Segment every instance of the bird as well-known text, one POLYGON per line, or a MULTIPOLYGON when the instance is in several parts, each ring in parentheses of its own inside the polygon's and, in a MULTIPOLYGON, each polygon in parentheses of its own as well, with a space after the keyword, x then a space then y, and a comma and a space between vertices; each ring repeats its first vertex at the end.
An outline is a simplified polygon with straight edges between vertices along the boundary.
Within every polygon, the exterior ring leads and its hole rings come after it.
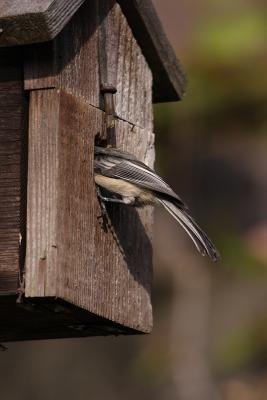
POLYGON ((94 151, 94 177, 98 195, 102 201, 106 202, 121 203, 127 205, 138 207, 143 207, 149 205, 162 205, 181 226, 189 236, 200 253, 204 256, 207 255, 214 263, 220 259, 220 254, 212 242, 206 234, 188 213, 188 208, 182 200, 171 188, 155 171, 139 160, 132 154, 114 147, 105 147, 95 146, 94 151), (103 195, 102 188, 108 195, 103 195))

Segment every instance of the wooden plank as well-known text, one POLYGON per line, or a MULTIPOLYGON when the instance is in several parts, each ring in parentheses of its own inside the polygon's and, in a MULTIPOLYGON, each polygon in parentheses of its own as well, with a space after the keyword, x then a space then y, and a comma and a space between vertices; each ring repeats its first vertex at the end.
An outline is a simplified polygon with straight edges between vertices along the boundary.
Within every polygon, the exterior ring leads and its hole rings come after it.
POLYGON ((52 88, 59 87, 60 61, 59 57, 57 57, 56 44, 58 42, 54 41, 47 42, 39 44, 34 44, 30 46, 25 46, 24 51, 24 89, 29 90, 45 88, 52 88))
POLYGON ((126 16, 129 24, 138 43, 142 49, 142 51, 151 69, 153 76, 153 100, 156 104, 158 102, 175 101, 181 99, 185 91, 186 81, 185 73, 172 48, 166 36, 151 0, 118 0, 123 12, 126 16))
POLYGON ((152 93, 153 77, 149 66, 143 54, 142 50, 137 43, 134 37, 127 21, 117 3, 113 9, 113 15, 109 13, 110 23, 119 26, 117 77, 117 83, 116 85, 118 90, 115 96, 116 112, 121 118, 139 127, 153 130, 153 120, 152 93))
POLYGON ((25 90, 55 87, 60 88, 84 99, 91 105, 103 109, 103 103, 100 93, 98 39, 102 24, 106 24, 106 30, 113 38, 112 44, 107 40, 107 59, 109 74, 118 90, 115 96, 116 112, 120 118, 140 127, 152 130, 153 113, 152 106, 152 75, 140 48, 137 44, 128 25, 127 21, 118 4, 114 4, 114 0, 106 0, 106 16, 102 9, 98 11, 98 0, 93 0, 84 4, 53 43, 48 43, 30 46, 26 50, 25 75, 25 90))
POLYGON ((0 35, 0 46, 11 46, 23 44, 42 42, 52 40, 63 28, 85 0, 2 0, 0 3, 0 25, 2 32, 0 35))
POLYGON ((0 342, 21 341, 26 340, 68 338, 96 336, 118 335, 120 334, 131 335, 140 333, 140 332, 112 322, 111 321, 93 314, 59 299, 46 298, 40 299, 24 299, 23 303, 19 304, 16 303, 16 296, 0 296, 0 312, 1 320, 6 322, 0 326, 0 342))
MULTIPOLYGON (((30 136, 32 144, 29 149, 28 204, 28 242, 26 262, 26 296, 57 296, 102 317, 131 328, 144 332, 150 331, 152 324, 152 315, 150 295, 151 283, 152 249, 150 241, 151 209, 137 211, 128 207, 115 206, 109 209, 110 216, 109 227, 105 230, 99 218, 101 211, 95 193, 93 175, 93 150, 94 136, 103 130, 104 113, 72 95, 52 89, 32 92, 30 109, 33 113, 30 122, 30 131, 37 134, 30 136), (49 111, 51 122, 45 123, 49 111), (35 173, 37 158, 39 172, 35 173)), ((150 131, 134 127, 123 121, 117 121, 116 130, 116 144, 134 153, 141 159, 153 162, 153 135, 150 131)))
POLYGON ((26 103, 23 92, 22 82, 21 65, 19 61, 21 51, 1 49, 0 52, 0 295, 7 293, 15 293, 18 287, 20 268, 20 248, 21 235, 24 242, 23 221, 24 208, 23 197, 23 186, 25 181, 23 152, 25 151, 24 146, 26 140, 25 136, 26 108, 26 103))
POLYGON ((53 89, 44 91, 35 91, 30 94, 29 121, 28 171, 27 220, 26 276, 27 274, 26 287, 26 292, 30 296, 51 296, 56 294, 56 277, 54 269, 57 261, 56 236, 57 198, 58 137, 59 101, 59 92, 53 89))
MULTIPOLYGON (((93 188, 92 161, 89 157, 92 153, 92 136, 88 139, 88 125, 91 132, 95 134, 103 130, 103 113, 98 110, 92 109, 88 118, 90 122, 77 120, 79 113, 74 104, 72 98, 65 97, 61 105, 62 109, 61 118, 61 147, 62 151, 59 163, 61 170, 59 180, 61 187, 59 198, 59 203, 63 205, 64 199, 69 198, 65 208, 61 208, 58 226, 65 226, 59 233, 59 259, 65 261, 58 276, 60 283, 59 297, 72 302, 96 314, 135 329, 149 331, 151 327, 151 306, 150 299, 152 252, 151 244, 143 223, 150 225, 151 219, 148 211, 141 210, 140 213, 133 209, 117 206, 110 209, 110 227, 106 233, 97 218, 101 213, 93 188), (73 122, 80 125, 70 133, 69 127, 74 125, 73 122), (73 116, 68 110, 73 109, 73 116), (88 140, 91 140, 91 150, 89 145, 88 140), (79 137, 74 133, 79 131, 79 137)), ((148 141, 151 141, 152 133, 137 128, 133 129, 127 122, 119 121, 116 127, 116 144, 133 152, 143 159, 146 153, 148 141)))
POLYGON ((44 12, 50 7, 53 1, 54 0, 1 0, 0 7, 0 16, 3 17, 11 16, 14 17, 18 16, 18 15, 33 14, 44 12))

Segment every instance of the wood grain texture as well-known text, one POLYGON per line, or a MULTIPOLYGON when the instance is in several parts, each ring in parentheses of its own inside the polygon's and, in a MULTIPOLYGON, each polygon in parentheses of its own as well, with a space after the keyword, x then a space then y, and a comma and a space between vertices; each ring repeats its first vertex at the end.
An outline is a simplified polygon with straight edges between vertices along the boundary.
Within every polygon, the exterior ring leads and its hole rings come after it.
MULTIPOLYGON (((150 239, 152 215, 151 209, 137 210, 126 207, 115 206, 108 208, 109 223, 106 227, 99 218, 101 211, 94 189, 93 172, 93 152, 94 136, 103 130, 104 115, 102 111, 90 106, 80 99, 64 92, 53 89, 31 92, 30 110, 34 110, 30 119, 30 131, 38 134, 30 136, 28 190, 28 242, 26 262, 26 296, 57 296, 102 317, 136 330, 144 332, 150 331, 152 324, 152 314, 150 294, 151 286, 152 249, 150 239), (49 112, 50 117, 47 123, 46 118, 49 112)), ((116 145, 134 153, 151 164, 154 156, 153 137, 151 131, 142 129, 123 121, 117 121, 116 130, 116 145)))
POLYGON ((43 42, 51 40, 60 32, 80 6, 84 0, 11 0, 2 0, 0 3, 0 26, 3 31, 0 36, 0 46, 11 46, 23 44, 43 42))
POLYGON ((6 322, 0 326, 0 343, 4 342, 30 340, 43 339, 69 338, 95 336, 120 335, 131 335, 141 333, 136 330, 129 328, 93 314, 80 308, 58 299, 50 298, 44 298, 24 299, 23 303, 17 305, 15 296, 0 296, 0 312, 1 320, 6 322))
POLYGON ((23 159, 22 152, 24 151, 23 144, 25 140, 25 123, 23 115, 26 110, 22 84, 21 66, 19 61, 20 51, 1 49, 0 52, 0 294, 11 293, 15 293, 18 287, 20 265, 20 235, 22 232, 22 223, 21 219, 22 215, 23 190, 22 185, 24 182, 22 161, 23 159))
MULTIPOLYGON (((165 34, 162 26, 151 0, 118 0, 123 12, 127 16, 127 20, 140 47, 151 69, 153 76, 153 101, 157 102, 176 101, 182 98, 185 91, 186 83, 185 73, 181 64, 177 58, 165 34)), ((180 10, 177 5, 177 13, 180 10)))
MULTIPOLYGON (((164 32, 151 0, 117 0, 121 7, 126 18, 153 74, 153 102, 174 101, 180 99, 185 91, 185 74, 181 65, 177 59, 164 32)), ((43 1, 39 0, 16 0, 10 1, 2 0, 0 3, 0 28, 4 30, 0 36, 0 46, 12 46, 22 44, 38 43, 48 41, 54 38, 64 27, 82 4, 84 0, 47 0, 43 1)), ((94 10, 95 6, 101 8, 103 4, 113 2, 110 0, 94 0, 92 1, 87 1, 87 5, 83 9, 90 8, 90 3, 94 3, 92 13, 87 15, 86 23, 90 26, 97 16, 97 14, 94 10)), ((66 42, 66 46, 75 46, 75 42, 71 40, 66 42)))
POLYGON ((0 16, 3 17, 12 16, 14 17, 18 15, 32 14, 44 12, 52 5, 53 1, 54 0, 11 0, 13 1, 7 0, 1 0, 0 5, 0 16))
POLYGON ((137 44, 125 17, 121 11, 120 6, 112 0, 103 0, 107 5, 99 9, 97 0, 93 0, 85 3, 53 42, 26 47, 25 80, 25 89, 28 90, 53 87, 60 88, 84 99, 91 105, 103 109, 103 100, 100 95, 99 48, 99 34, 104 31, 113 40, 108 40, 106 49, 107 55, 108 77, 114 84, 118 90, 115 96, 116 112, 120 118, 130 122, 140 127, 152 130, 152 75, 141 49, 137 44))
POLYGON ((34 293, 39 296, 49 296, 55 295, 56 288, 55 269, 57 261, 56 236, 57 198, 57 187, 58 141, 59 105, 59 93, 55 90, 48 90, 44 91, 33 91, 30 96, 29 119, 28 175, 27 220, 26 277, 26 289, 28 294, 34 293))

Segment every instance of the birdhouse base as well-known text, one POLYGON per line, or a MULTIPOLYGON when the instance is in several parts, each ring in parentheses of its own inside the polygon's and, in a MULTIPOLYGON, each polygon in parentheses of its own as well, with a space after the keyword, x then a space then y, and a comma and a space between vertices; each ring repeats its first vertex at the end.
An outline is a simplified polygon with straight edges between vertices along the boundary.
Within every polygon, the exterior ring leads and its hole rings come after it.
POLYGON ((43 339, 62 338, 69 338, 95 336, 119 335, 123 334, 128 335, 138 334, 142 332, 128 328, 96 315, 57 298, 36 298, 24 299, 22 303, 16 303, 17 296, 0 296, 0 312, 2 323, 0 327, 0 343, 14 341, 43 339))

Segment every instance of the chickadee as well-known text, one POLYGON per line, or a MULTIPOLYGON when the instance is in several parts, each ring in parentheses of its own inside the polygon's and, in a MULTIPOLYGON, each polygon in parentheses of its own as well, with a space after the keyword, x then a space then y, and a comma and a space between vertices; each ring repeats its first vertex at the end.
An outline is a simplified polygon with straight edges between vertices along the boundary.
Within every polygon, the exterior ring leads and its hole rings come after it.
POLYGON ((110 202, 120 203, 140 207, 147 205, 161 204, 174 218, 180 224, 190 237, 200 253, 203 255, 208 255, 212 261, 217 261, 220 257, 219 253, 211 241, 193 219, 187 212, 187 208, 178 195, 150 168, 131 154, 114 148, 106 148, 95 146, 94 154, 95 158, 94 165, 95 181, 98 186, 105 189, 111 193, 111 197, 104 197, 99 190, 98 193, 102 200, 110 202))

